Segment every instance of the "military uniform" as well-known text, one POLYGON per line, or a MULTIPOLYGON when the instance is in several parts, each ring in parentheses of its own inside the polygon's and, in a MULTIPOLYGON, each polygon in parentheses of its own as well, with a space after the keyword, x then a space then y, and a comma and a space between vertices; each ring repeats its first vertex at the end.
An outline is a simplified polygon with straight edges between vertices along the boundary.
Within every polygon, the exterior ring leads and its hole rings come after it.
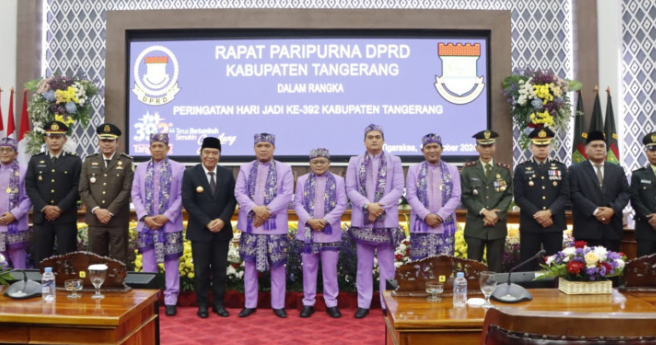
MULTIPOLYGON (((53 247, 56 237, 58 254, 63 254, 77 250, 77 202, 79 198, 78 189, 78 184, 82 162, 80 158, 74 154, 65 152, 61 150, 55 162, 49 152, 32 156, 28 164, 25 181, 26 191, 33 205, 34 251, 33 256, 35 264, 38 268, 40 261, 53 255, 53 247), (61 210, 60 216, 53 220, 49 221, 43 212, 46 206, 58 206, 61 210)), ((67 128, 63 123, 55 121, 45 125, 46 133, 65 135, 67 128), (59 130, 49 130, 55 126, 59 130)))
MULTIPOLYGON (((115 152, 110 160, 105 164, 104 154, 100 153, 94 154, 86 158, 83 164, 79 185, 80 195, 86 206, 86 222, 89 226, 89 238, 90 250, 96 254, 113 258, 126 263, 128 243, 128 229, 130 214, 129 203, 134 174, 132 157, 122 153, 115 152), (112 214, 111 220, 106 225, 100 222, 94 212, 97 208, 106 209, 112 214)), ((98 133, 106 130, 106 125, 101 125, 98 129, 98 133)), ((108 128, 115 133, 119 130, 113 126, 108 128)))
MULTIPOLYGON (((635 212, 635 234, 637 245, 637 253, 638 257, 651 254, 656 253, 656 229, 649 224, 650 215, 656 214, 656 171, 653 164, 647 164, 646 166, 633 171, 631 179, 631 205, 635 212)), ((646 135, 643 139, 643 143, 645 144, 648 151, 652 151, 656 150, 656 131, 646 135)))

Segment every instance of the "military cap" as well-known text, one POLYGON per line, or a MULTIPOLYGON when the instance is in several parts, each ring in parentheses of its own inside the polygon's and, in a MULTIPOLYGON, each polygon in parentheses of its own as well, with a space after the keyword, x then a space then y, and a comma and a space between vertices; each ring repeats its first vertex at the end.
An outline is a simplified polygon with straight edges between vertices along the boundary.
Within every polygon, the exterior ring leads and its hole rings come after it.
POLYGON ((531 140, 534 145, 547 145, 551 143, 552 139, 555 135, 553 131, 545 127, 540 128, 536 128, 530 132, 528 136, 531 140))
POLYGON ((649 133, 644 136, 642 141, 648 150, 656 150, 656 132, 652 132, 650 133, 649 133))
POLYGON ((217 149, 221 152, 221 143, 219 139, 214 137, 207 137, 203 139, 203 144, 202 142, 201 150, 205 148, 212 148, 217 149))
POLYGON ((46 123, 43 128, 46 133, 46 135, 66 135, 67 131, 68 131, 68 127, 65 123, 58 121, 51 121, 47 123, 46 123))
POLYGON ((101 140, 114 140, 118 138, 122 133, 120 129, 116 126, 110 123, 104 123, 97 127, 96 132, 101 140))
POLYGON ((586 145, 591 142, 594 141, 600 140, 606 142, 605 134, 603 132, 596 130, 591 132, 589 132, 587 138, 586 145))
POLYGON ((491 145, 495 143, 497 137, 499 136, 497 132, 490 130, 486 130, 478 132, 471 137, 475 138, 478 145, 491 145))

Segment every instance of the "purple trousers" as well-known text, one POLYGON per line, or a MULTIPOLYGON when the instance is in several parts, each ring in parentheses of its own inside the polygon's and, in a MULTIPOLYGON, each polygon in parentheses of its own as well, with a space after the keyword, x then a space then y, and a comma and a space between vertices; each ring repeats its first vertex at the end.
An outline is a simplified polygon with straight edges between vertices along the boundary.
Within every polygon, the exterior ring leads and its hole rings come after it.
MULTIPOLYGON (((179 258, 173 259, 165 259, 164 265, 165 271, 165 282, 166 288, 164 292, 164 299, 165 305, 176 305, 179 292, 180 281, 179 266, 179 258)), ((146 272, 158 272, 158 266, 156 260, 154 249, 148 249, 142 253, 143 271, 146 272)))
POLYGON ((337 264, 339 255, 339 251, 323 251, 318 254, 310 254, 302 253, 303 273, 303 285, 304 291, 303 306, 315 306, 316 290, 319 261, 322 265, 323 291, 326 308, 337 307, 337 297, 339 292, 337 270, 337 264))
POLYGON ((4 252, 0 252, 2 255, 11 259, 12 267, 14 269, 26 269, 26 252, 24 248, 19 248, 17 249, 8 249, 4 252))
POLYGON ((358 295, 358 308, 370 309, 373 292, 373 279, 374 251, 377 250, 377 255, 379 271, 379 286, 381 307, 385 309, 383 301, 383 292, 386 287, 386 279, 393 279, 395 275, 394 256, 394 248, 390 245, 380 245, 376 246, 356 243, 358 263, 357 270, 356 284, 358 295))
MULTIPOLYGON (((270 271, 271 281, 271 307, 274 309, 283 309, 285 306, 286 280, 286 270, 284 265, 280 265, 279 267, 271 267, 270 271)), ((245 308, 257 308, 258 298, 258 274, 255 262, 245 261, 244 279, 245 301, 245 308)))

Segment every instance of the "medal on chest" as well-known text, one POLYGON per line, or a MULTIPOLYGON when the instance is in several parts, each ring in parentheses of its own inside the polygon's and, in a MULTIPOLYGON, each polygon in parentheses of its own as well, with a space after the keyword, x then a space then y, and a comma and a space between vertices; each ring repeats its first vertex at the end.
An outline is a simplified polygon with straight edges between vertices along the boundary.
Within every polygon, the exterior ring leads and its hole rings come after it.
POLYGON ((96 181, 95 173, 90 179, 90 183, 93 184, 95 184, 97 180, 96 181))

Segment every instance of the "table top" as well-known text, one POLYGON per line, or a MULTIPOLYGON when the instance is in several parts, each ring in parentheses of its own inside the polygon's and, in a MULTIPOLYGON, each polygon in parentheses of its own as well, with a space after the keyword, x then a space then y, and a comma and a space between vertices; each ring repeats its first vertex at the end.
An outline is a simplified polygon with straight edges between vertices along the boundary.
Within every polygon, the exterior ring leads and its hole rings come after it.
MULTIPOLYGON (((141 290, 133 289, 127 292, 103 292, 106 298, 97 300, 91 298, 93 292, 77 292, 83 296, 78 299, 67 299, 68 291, 57 291, 56 301, 50 302, 43 301, 41 297, 21 300, 14 300, 0 294, 0 323, 18 323, 72 325, 89 326, 115 326, 119 325, 136 313, 140 312, 144 307, 154 304, 158 298, 159 290, 141 290)), ((3 295, 5 287, 1 287, 0 291, 3 295)))
MULTIPOLYGON (((526 312, 534 312, 542 314, 591 313, 656 313, 656 305, 633 294, 624 294, 614 289, 611 294, 582 295, 568 295, 554 288, 549 289, 528 289, 535 299, 534 300, 511 304, 492 301, 493 306, 500 308, 516 308, 526 312)), ((452 297, 444 298, 438 302, 428 302, 425 297, 394 297, 388 290, 384 295, 384 302, 388 309, 388 315, 397 330, 408 329, 451 329, 455 328, 470 329, 481 329, 486 310, 479 307, 453 308, 452 297)), ((656 301, 656 296, 652 293, 649 297, 656 301)))

